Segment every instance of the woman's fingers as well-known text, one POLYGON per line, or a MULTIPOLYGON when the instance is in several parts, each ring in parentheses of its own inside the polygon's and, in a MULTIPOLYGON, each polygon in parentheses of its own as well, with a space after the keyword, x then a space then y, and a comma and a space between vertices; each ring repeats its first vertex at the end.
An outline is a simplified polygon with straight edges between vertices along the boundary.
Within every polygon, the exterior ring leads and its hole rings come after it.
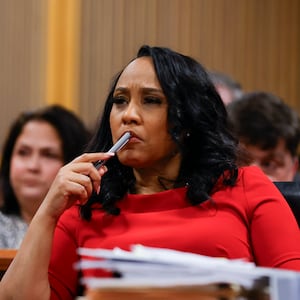
POLYGON ((92 182, 93 187, 97 194, 100 192, 100 180, 107 170, 108 169, 104 166, 100 167, 98 170, 94 167, 94 163, 101 160, 107 160, 116 154, 113 153, 85 153, 80 156, 76 158, 71 162, 73 163, 77 163, 76 167, 73 172, 79 172, 83 174, 88 175, 92 182), (91 163, 91 165, 85 164, 86 163, 91 163))
POLYGON ((87 198, 89 198, 94 190, 95 192, 99 193, 100 186, 101 184, 101 180, 102 176, 106 173, 108 167, 104 166, 103 166, 98 170, 93 167, 93 165, 80 165, 75 167, 82 171, 80 172, 72 171, 69 178, 69 181, 76 183, 84 187, 86 191, 87 195, 87 198))
POLYGON ((101 181, 102 176, 107 172, 107 168, 106 166, 102 166, 96 173, 94 172, 92 172, 89 176, 92 182, 94 191, 95 191, 98 195, 100 191, 101 181))
POLYGON ((72 161, 73 162, 92 162, 90 163, 96 162, 100 160, 106 160, 110 158, 116 154, 108 152, 106 153, 85 153, 79 156, 72 161))
POLYGON ((90 183, 92 184, 95 191, 98 192, 99 190, 101 178, 106 172, 107 171, 107 167, 106 166, 102 166, 99 170, 96 169, 92 163, 82 162, 75 163, 73 162, 70 166, 71 170, 69 170, 75 174, 78 174, 82 175, 76 178, 76 176, 72 179, 78 183, 82 182, 83 185, 89 187, 88 184, 90 183))
POLYGON ((101 179, 107 170, 107 166, 101 166, 98 171, 94 166, 93 162, 99 160, 105 160, 110 158, 113 154, 99 153, 90 153, 86 154, 83 154, 61 168, 58 173, 47 196, 48 209, 51 209, 51 214, 58 216, 66 209, 72 205, 75 201, 79 201, 84 204, 89 198, 94 190, 97 194, 100 191, 101 179))

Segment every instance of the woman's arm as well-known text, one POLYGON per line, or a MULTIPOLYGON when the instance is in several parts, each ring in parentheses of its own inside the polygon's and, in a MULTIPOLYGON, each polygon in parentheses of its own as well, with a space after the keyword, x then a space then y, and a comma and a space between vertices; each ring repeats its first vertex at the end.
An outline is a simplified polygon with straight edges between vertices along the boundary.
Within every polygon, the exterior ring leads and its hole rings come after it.
POLYGON ((60 169, 46 197, 32 220, 25 237, 17 254, 0 283, 0 299, 4 300, 12 299, 16 300, 33 299, 50 299, 50 287, 48 277, 48 269, 51 253, 53 236, 56 224, 61 214, 78 200, 84 203, 88 199, 91 194, 93 189, 97 191, 99 190, 101 178, 107 170, 105 166, 97 170, 91 162, 109 158, 112 154, 102 154, 91 153, 82 155, 60 169))
POLYGON ((4 300, 7 299, 50 299, 50 289, 48 281, 48 266, 51 253, 52 238, 56 223, 52 218, 46 215, 42 211, 38 211, 32 222, 17 254, 4 276, 0 284, 0 298, 4 300))

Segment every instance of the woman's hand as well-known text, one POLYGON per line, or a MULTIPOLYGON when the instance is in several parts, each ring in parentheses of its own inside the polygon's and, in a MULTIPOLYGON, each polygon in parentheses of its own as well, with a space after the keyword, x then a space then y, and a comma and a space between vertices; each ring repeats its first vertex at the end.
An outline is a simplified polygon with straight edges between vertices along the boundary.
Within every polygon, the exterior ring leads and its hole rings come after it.
POLYGON ((106 166, 101 166, 98 171, 92 163, 99 160, 106 160, 115 154, 109 153, 85 153, 75 159, 61 168, 58 173, 51 186, 39 210, 51 217, 57 220, 62 213, 68 208, 73 205, 76 201, 80 201, 82 204, 86 202, 92 194, 93 190, 99 193, 100 189, 102 175, 103 176, 107 170, 106 166))
POLYGON ((48 278, 48 270, 51 254, 53 236, 58 218, 69 207, 73 205, 75 201, 86 202, 94 189, 99 192, 102 177, 108 169, 104 165, 97 170, 92 163, 99 160, 106 160, 115 154, 107 153, 88 153, 80 156, 75 159, 61 168, 53 182, 45 198, 31 222, 24 238, 15 258, 1 281, 0 290, 0 299, 50 299, 51 290, 48 278))

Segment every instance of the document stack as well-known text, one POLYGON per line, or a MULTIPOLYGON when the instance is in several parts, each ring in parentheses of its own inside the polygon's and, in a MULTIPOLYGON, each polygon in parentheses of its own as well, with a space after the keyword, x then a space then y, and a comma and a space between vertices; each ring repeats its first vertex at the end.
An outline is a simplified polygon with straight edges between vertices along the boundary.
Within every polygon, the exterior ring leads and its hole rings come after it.
POLYGON ((216 258, 168 249, 147 247, 140 245, 133 245, 129 252, 118 248, 112 250, 100 249, 79 248, 78 253, 82 258, 75 267, 82 269, 102 269, 109 270, 119 275, 113 278, 97 278, 91 277, 83 279, 83 284, 88 288, 87 299, 116 299, 120 300, 135 299, 143 300, 162 299, 190 300, 195 299, 218 299, 293 300, 300 300, 300 272, 258 267, 251 263, 240 260, 230 260, 223 258, 216 258))

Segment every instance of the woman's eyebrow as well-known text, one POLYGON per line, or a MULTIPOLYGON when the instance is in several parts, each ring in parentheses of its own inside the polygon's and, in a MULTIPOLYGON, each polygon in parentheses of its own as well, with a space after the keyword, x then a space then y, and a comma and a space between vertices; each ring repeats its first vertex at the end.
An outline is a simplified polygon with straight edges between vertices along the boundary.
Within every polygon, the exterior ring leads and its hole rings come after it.
POLYGON ((163 94, 163 91, 162 90, 157 88, 146 87, 141 89, 145 92, 152 92, 159 93, 163 94))
MULTIPOLYGON (((150 87, 142 87, 141 90, 143 90, 145 92, 156 92, 163 93, 162 89, 158 88, 150 87)), ((116 89, 115 87, 115 92, 117 91, 121 92, 125 92, 131 89, 127 88, 128 87, 117 87, 116 89)))
POLYGON ((129 89, 125 87, 119 87, 115 88, 115 91, 114 92, 118 91, 123 92, 127 91, 129 89))

